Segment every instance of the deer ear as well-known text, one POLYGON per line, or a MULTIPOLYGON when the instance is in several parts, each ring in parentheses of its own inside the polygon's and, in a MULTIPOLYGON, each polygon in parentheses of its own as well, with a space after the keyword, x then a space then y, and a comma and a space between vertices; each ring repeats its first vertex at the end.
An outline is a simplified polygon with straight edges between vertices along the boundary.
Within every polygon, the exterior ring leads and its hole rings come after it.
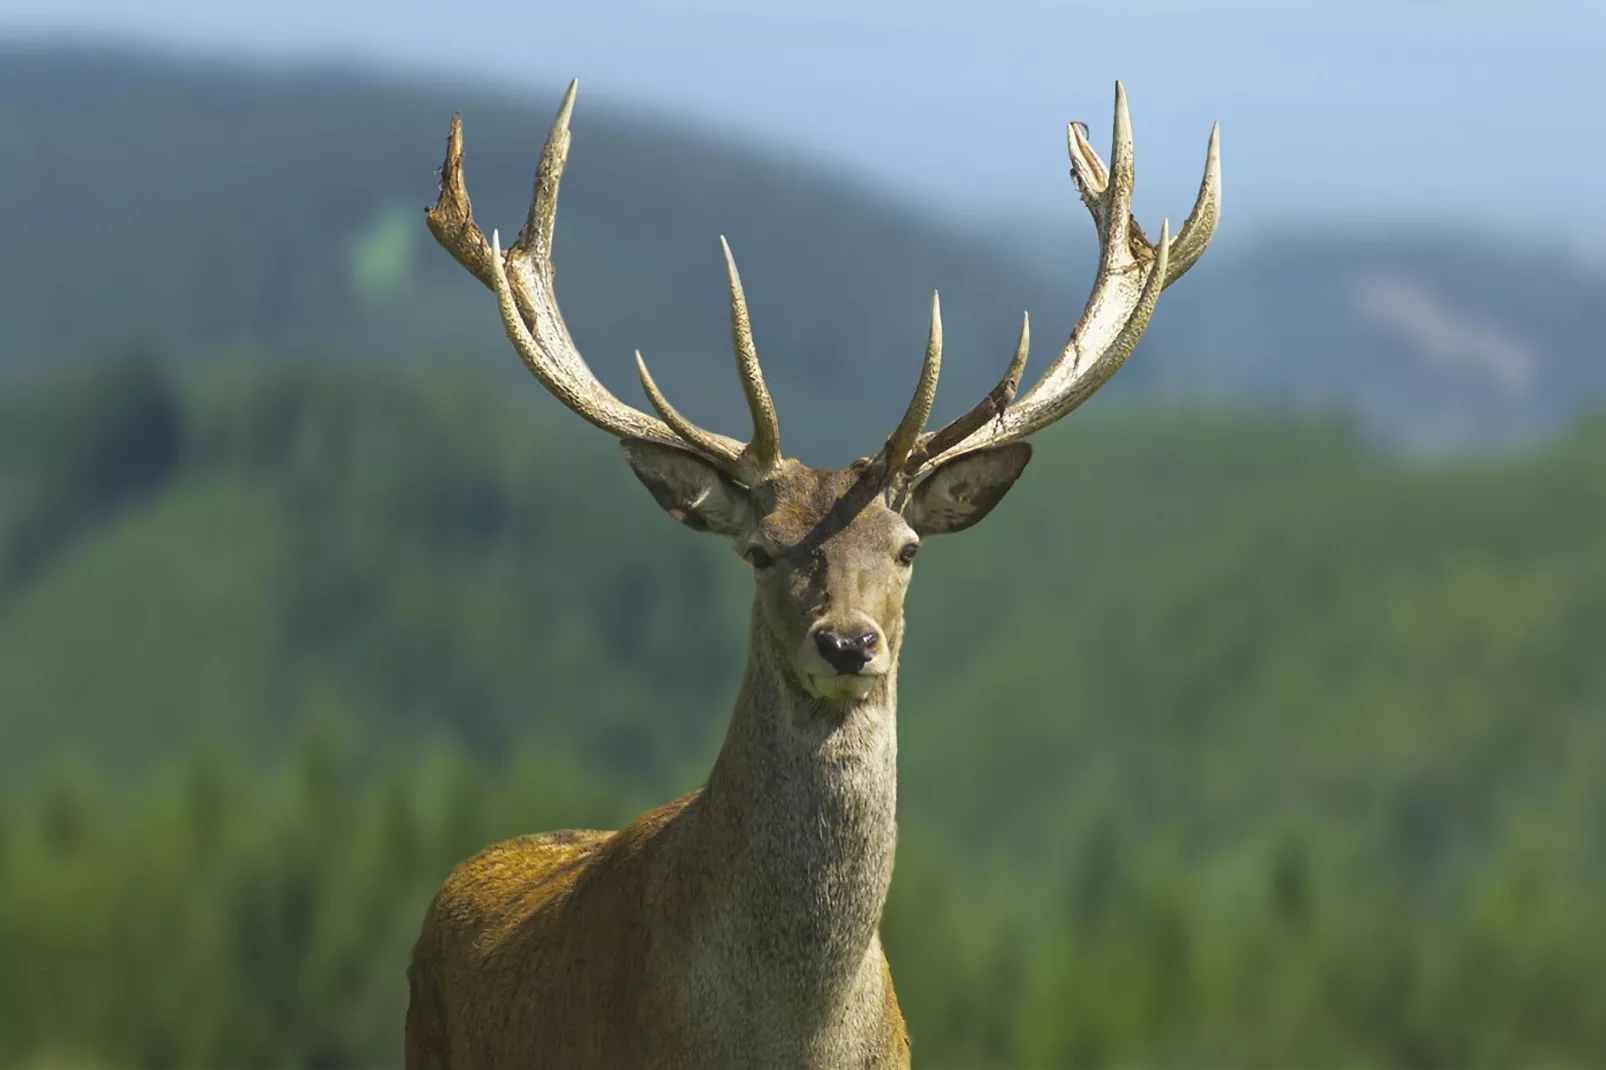
POLYGON ((686 451, 644 440, 626 438, 621 444, 626 459, 637 477, 670 516, 695 530, 731 536, 742 530, 748 520, 749 508, 747 493, 713 465, 686 451))
POLYGON ((915 486, 905 510, 907 522, 922 536, 957 532, 976 524, 992 511, 1023 472, 1033 453, 1029 443, 1021 442, 963 455, 940 466, 915 486))

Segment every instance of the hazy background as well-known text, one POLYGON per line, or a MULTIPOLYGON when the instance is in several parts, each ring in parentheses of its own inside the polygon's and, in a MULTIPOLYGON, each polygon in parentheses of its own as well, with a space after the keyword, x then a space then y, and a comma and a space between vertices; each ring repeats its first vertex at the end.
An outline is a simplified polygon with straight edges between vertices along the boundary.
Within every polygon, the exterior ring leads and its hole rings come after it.
POLYGON ((1187 214, 1211 122, 1221 121, 1226 206, 1216 245, 1164 299, 1138 353, 1097 401, 1042 436, 1032 470, 988 524, 923 554, 905 659, 899 859, 884 935, 922 1066, 1597 1066, 1606 1047, 1606 461, 1602 140, 1606 11, 1590 3, 822 3, 786 8, 733 3, 227 4, 8 0, 0 25, 0 1065, 368 1067, 399 1064, 405 960, 425 902, 451 865, 497 837, 567 825, 611 827, 699 782, 715 753, 741 666, 750 579, 728 550, 662 519, 608 442, 548 398, 508 351, 489 295, 437 248, 422 225, 452 112, 465 116, 468 184, 482 225, 517 229, 540 142, 566 79, 582 79, 556 247, 564 313, 599 376, 630 400, 637 346, 683 411, 722 430, 742 428, 715 237, 734 244, 790 452, 822 465, 868 453, 897 419, 917 371, 929 290, 941 288, 948 338, 938 418, 960 411, 992 383, 1029 308, 1041 371, 1076 318, 1091 275, 1092 230, 1066 176, 1064 122, 1083 119, 1103 148, 1116 77, 1132 97, 1142 222, 1187 214))

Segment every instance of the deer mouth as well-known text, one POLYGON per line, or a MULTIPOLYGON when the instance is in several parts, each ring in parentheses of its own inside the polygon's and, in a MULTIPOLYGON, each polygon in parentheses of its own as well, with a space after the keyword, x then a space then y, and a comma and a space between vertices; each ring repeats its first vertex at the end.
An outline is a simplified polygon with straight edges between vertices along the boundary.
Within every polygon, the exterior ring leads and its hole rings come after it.
POLYGON ((852 700, 861 700, 867 697, 884 673, 868 666, 859 671, 851 673, 830 672, 822 673, 810 672, 805 675, 805 685, 818 698, 837 701, 852 700))

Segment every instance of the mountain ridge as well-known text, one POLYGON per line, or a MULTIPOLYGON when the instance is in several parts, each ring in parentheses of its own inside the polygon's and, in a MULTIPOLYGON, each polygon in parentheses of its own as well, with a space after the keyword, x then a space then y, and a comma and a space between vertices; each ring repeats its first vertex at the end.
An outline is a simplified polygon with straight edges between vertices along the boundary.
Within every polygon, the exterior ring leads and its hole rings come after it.
MULTIPOLYGON (((451 113, 464 115, 468 181, 482 226, 512 232, 522 220, 536 157, 556 103, 480 86, 407 81, 388 72, 213 62, 62 42, 0 45, 0 229, 0 317, 9 327, 0 367, 59 362, 139 341, 191 357, 243 352, 457 362, 510 380, 521 374, 501 337, 490 296, 435 247, 422 226, 451 113)), ((674 118, 661 105, 638 109, 586 92, 578 107, 555 244, 565 316, 599 378, 619 396, 641 405, 630 353, 640 348, 673 400, 698 421, 729 431, 746 423, 730 360, 717 234, 729 236, 744 273, 758 341, 791 450, 814 463, 842 463, 871 449, 895 422, 917 375, 930 290, 943 292, 948 345, 936 419, 958 412, 993 383, 1027 309, 1041 342, 1026 375, 1039 374, 1070 329, 1092 275, 1093 233, 1067 179, 1063 213, 1027 227, 949 226, 866 182, 674 118)), ((1606 360, 1587 316, 1606 291, 1606 278, 1558 251, 1464 233, 1301 229, 1253 236, 1233 231, 1230 155, 1227 210, 1219 243, 1163 300, 1143 344, 1106 396, 1208 399, 1353 412, 1378 439, 1419 449, 1507 446, 1550 431, 1606 396, 1606 360)), ((556 412, 525 378, 538 413, 556 412)))

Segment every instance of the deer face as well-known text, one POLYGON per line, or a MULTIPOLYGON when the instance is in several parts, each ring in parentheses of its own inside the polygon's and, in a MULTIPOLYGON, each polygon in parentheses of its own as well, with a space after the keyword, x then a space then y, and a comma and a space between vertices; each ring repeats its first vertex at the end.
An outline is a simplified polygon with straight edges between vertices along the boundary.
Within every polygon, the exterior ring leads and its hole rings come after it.
POLYGON ((878 472, 866 462, 841 470, 810 468, 790 459, 750 489, 741 486, 703 459, 681 449, 630 439, 623 446, 631 467, 668 514, 688 526, 724 536, 754 571, 759 620, 791 683, 815 699, 862 700, 895 667, 903 630, 903 602, 923 537, 961 530, 981 520, 1001 499, 1029 461, 1030 447, 1023 443, 965 455, 940 467, 892 501, 878 472))

